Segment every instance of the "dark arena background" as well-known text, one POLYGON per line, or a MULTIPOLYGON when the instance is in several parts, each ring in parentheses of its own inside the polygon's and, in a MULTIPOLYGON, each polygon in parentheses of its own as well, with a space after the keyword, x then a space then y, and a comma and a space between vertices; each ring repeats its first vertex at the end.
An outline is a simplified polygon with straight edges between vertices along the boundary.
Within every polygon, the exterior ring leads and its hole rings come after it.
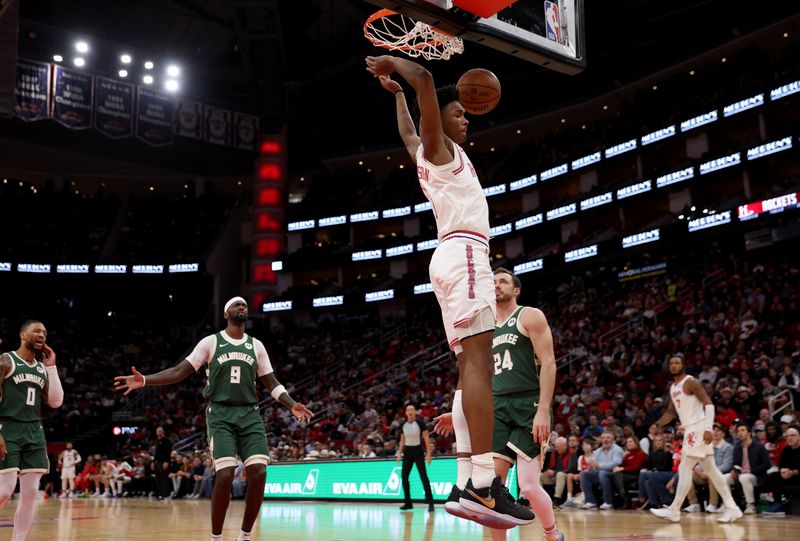
MULTIPOLYGON (((433 432, 436 416, 452 411, 459 367, 448 346, 428 267, 438 242, 435 218, 398 132, 394 99, 365 68, 365 57, 391 53, 365 40, 363 24, 376 10, 388 8, 463 38, 463 51, 446 60, 413 59, 430 71, 437 85, 453 84, 472 67, 492 70, 503 88, 498 107, 484 115, 470 115, 466 151, 476 171, 489 206, 491 264, 513 271, 523 283, 518 303, 542 310, 552 331, 557 369, 549 450, 543 454, 543 486, 553 500, 558 529, 568 541, 663 540, 783 541, 800 538, 800 168, 800 13, 797 2, 538 1, 363 0, 0 0, 0 352, 17 352, 25 320, 43 322, 65 396, 60 407, 41 406, 49 463, 32 504, 16 489, 0 511, 0 539, 10 539, 22 512, 33 506, 33 523, 16 541, 209 539, 211 498, 217 479, 206 427, 205 369, 167 387, 150 385, 124 396, 113 380, 137 370, 148 377, 182 362, 202 338, 225 329, 224 305, 238 295, 249 305, 245 331, 263 342, 278 381, 315 415, 302 423, 258 383, 258 410, 265 427, 270 462, 252 537, 241 537, 249 470, 238 458, 222 540, 548 540, 542 520, 502 532, 449 514, 443 506, 457 480, 456 440, 433 432), (723 469, 743 518, 721 525, 708 507, 720 502, 697 473, 679 522, 663 521, 647 511, 672 503, 681 455, 679 421, 651 430, 670 402, 669 359, 683 353, 686 372, 698 379, 714 405, 718 430, 740 461, 723 469), (605 432, 624 450, 661 440, 673 457, 654 489, 639 482, 648 457, 619 476, 603 510, 588 507, 578 460, 585 439, 598 446, 605 432), (399 449, 408 404, 429 433, 431 512, 416 468, 410 472, 412 510, 400 511, 404 496, 399 449), (742 484, 742 447, 769 457, 752 485, 742 484), (68 445, 79 454, 74 488, 62 480, 68 445), (555 482, 556 470, 569 475, 572 492, 555 482)), ((10 396, 0 399, 0 435, 11 442, 6 413, 10 396)), ((414 90, 396 73, 413 112, 418 115, 414 90)), ((516 467, 507 479, 512 498, 518 498, 516 467)))

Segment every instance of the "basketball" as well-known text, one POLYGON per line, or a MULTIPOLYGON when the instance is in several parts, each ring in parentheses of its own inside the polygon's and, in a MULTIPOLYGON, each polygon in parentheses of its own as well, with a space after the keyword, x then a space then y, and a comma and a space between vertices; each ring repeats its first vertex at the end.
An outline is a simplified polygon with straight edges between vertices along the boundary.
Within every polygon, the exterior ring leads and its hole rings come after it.
POLYGON ((460 102, 466 111, 471 114, 480 115, 485 114, 493 110, 499 102, 501 94, 501 88, 500 83, 495 74, 488 70, 480 68, 476 68, 465 72, 457 82, 457 87, 460 93, 460 102))

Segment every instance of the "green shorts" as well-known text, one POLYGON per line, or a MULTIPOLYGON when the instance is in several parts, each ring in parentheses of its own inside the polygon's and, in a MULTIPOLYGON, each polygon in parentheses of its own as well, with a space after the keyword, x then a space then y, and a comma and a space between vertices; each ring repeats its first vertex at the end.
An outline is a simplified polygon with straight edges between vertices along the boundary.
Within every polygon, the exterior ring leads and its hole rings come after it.
POLYGON ((494 425, 492 449, 497 456, 512 462, 519 456, 529 460, 534 458, 540 454, 541 448, 540 444, 534 443, 531 431, 538 404, 539 397, 535 395, 512 395, 504 396, 493 396, 494 410, 494 425))
POLYGON ((47 473, 49 469, 49 462, 47 454, 47 446, 44 432, 41 422, 19 422, 3 420, 0 423, 0 433, 6 442, 7 454, 5 460, 0 461, 0 473, 12 472, 27 473, 47 473))
POLYGON ((209 445, 215 465, 217 471, 229 467, 235 467, 237 463, 237 455, 243 461, 245 466, 256 464, 268 464, 270 460, 266 437, 265 426, 257 405, 230 405, 212 402, 206 408, 209 445))

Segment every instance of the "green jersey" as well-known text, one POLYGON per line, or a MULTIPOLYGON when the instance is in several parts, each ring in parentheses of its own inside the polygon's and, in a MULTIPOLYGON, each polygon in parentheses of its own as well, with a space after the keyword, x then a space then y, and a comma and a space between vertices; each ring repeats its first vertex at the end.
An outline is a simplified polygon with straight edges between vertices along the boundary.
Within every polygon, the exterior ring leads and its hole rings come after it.
POLYGON ((232 405, 255 405, 258 401, 256 389, 257 363, 254 338, 246 335, 243 344, 236 345, 226 340, 221 332, 216 334, 216 348, 207 367, 208 381, 203 393, 209 401, 232 405))
POLYGON ((47 375, 44 365, 38 361, 30 363, 20 357, 14 352, 8 352, 8 356, 11 358, 12 366, 2 383, 2 395, 0 399, 0 420, 22 422, 40 422, 42 405, 43 392, 47 382, 47 375))
POLYGON ((494 374, 492 379, 493 395, 497 396, 524 393, 538 396, 540 388, 539 377, 539 369, 535 356, 531 339, 522 330, 520 316, 525 307, 520 305, 514 312, 507 321, 495 327, 493 341, 494 374))

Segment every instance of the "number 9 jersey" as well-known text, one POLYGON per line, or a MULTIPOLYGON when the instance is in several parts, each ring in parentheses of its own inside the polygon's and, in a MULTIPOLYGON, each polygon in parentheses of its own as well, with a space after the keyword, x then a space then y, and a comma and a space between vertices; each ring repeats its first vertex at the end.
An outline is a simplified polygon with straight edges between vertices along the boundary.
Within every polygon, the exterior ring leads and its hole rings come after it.
POLYGON ((239 340, 230 338, 224 330, 200 341, 195 349, 187 359, 197 371, 206 364, 207 383, 202 394, 210 401, 230 405, 254 405, 258 403, 258 397, 256 389, 256 379, 273 371, 266 350, 260 341, 246 334, 239 340))

